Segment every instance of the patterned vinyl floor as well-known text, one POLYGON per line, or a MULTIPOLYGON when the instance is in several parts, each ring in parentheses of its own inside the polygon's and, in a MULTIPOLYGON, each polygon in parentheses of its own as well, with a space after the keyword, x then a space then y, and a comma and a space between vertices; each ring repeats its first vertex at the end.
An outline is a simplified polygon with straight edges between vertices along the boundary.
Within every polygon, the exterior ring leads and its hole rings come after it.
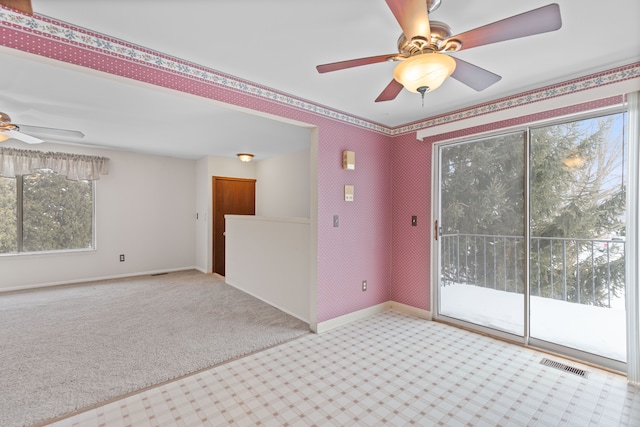
POLYGON ((319 335, 314 334, 226 363, 205 371, 122 399, 53 423, 55 427, 80 426, 399 426, 640 426, 640 389, 628 385, 624 377, 453 327, 389 311, 319 335), (546 357, 589 371, 587 378, 542 365, 540 361, 546 357))

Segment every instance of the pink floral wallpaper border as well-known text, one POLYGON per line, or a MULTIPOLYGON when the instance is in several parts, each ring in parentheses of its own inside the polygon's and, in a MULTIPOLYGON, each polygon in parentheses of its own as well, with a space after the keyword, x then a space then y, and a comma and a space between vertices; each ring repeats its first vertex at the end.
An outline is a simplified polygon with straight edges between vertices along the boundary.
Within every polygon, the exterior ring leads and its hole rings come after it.
POLYGON ((387 135, 396 136, 426 128, 521 106, 561 96, 578 91, 583 91, 627 80, 640 78, 640 62, 624 66, 505 98, 397 127, 391 128, 336 110, 279 92, 252 82, 245 81, 209 68, 123 41, 100 34, 40 15, 29 16, 16 12, 4 7, 0 7, 0 26, 65 43, 75 47, 99 52, 119 60, 130 61, 153 69, 158 72, 175 74, 204 83, 247 94, 343 122, 387 135))

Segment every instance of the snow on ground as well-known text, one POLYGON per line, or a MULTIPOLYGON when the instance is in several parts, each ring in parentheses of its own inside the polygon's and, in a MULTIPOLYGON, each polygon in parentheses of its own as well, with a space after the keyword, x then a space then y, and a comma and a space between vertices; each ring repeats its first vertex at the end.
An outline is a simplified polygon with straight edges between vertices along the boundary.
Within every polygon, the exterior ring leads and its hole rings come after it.
MULTIPOLYGON (((626 314, 624 308, 603 308, 533 296, 530 301, 531 337, 547 341, 621 361, 626 361, 626 314)), ((524 295, 469 285, 455 284, 440 288, 441 298, 440 314, 522 336, 524 328, 524 295)))

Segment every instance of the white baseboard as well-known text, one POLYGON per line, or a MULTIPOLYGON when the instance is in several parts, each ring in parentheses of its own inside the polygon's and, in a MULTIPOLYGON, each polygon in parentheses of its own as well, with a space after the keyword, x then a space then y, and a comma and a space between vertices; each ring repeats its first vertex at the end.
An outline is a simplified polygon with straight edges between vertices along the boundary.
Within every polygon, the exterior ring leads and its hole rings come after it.
POLYGON ((316 324, 314 329, 312 324, 312 330, 317 333, 322 333, 353 322, 382 312, 388 311, 390 307, 389 301, 384 303, 380 304, 350 313, 316 324))
POLYGON ((401 303, 393 301, 390 302, 391 307, 390 308, 397 311, 416 317, 428 320, 432 320, 432 314, 430 311, 418 308, 401 303))
POLYGON ((78 284, 106 280, 117 279, 149 275, 168 273, 197 269, 196 267, 183 267, 185 268, 167 269, 123 274, 77 279, 67 281, 44 283, 29 285, 0 288, 0 293, 17 291, 30 290, 53 287, 78 284))
POLYGON ((428 320, 432 320, 432 316, 431 312, 404 304, 392 301, 383 303, 341 316, 319 323, 310 325, 312 331, 316 333, 322 333, 353 322, 366 318, 370 316, 390 310, 394 310, 416 317, 428 320))

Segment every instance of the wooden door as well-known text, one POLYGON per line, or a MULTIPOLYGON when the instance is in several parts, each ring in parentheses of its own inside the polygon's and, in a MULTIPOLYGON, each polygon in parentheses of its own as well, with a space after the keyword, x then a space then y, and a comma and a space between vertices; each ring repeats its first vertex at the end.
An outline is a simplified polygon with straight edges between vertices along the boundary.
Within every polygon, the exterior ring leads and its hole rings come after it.
POLYGON ((212 177, 212 188, 213 218, 213 272, 225 276, 225 220, 224 215, 228 214, 247 215, 255 215, 255 179, 228 178, 226 177, 212 177))

